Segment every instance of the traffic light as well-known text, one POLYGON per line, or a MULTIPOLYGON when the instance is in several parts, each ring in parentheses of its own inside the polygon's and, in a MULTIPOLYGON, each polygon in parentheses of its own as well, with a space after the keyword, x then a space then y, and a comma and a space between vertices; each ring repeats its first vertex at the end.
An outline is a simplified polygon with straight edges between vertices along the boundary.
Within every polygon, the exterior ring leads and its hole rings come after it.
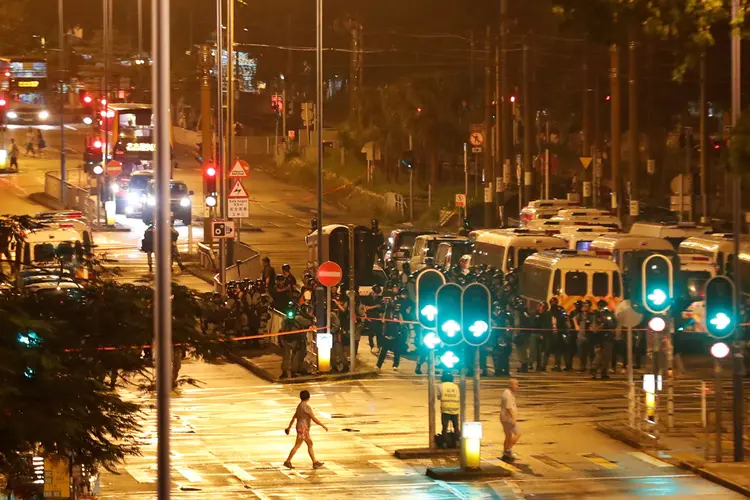
POLYGON ((462 312, 461 303, 463 290, 460 285, 453 283, 448 283, 441 286, 437 292, 437 335, 445 346, 455 346, 463 341, 462 330, 462 312))
POLYGON ((735 299, 735 286, 732 280, 723 276, 716 276, 707 282, 705 292, 705 318, 707 331, 713 336, 719 338, 725 338, 729 336, 734 332, 736 325, 737 309, 735 299))
POLYGON ((206 163, 203 169, 205 201, 206 206, 211 207, 215 207, 217 204, 218 195, 217 194, 217 167, 212 163, 206 163))
POLYGON ((445 368, 449 369, 453 369, 459 364, 461 359, 455 351, 448 349, 443 352, 439 357, 440 362, 445 368))
POLYGON ((671 307, 673 299, 673 266, 670 259, 660 254, 654 254, 645 259, 642 264, 641 271, 641 297, 642 303, 647 310, 652 313, 658 314, 667 312, 671 307))
POLYGON ((400 165, 408 169, 412 169, 415 163, 414 154, 413 150, 407 150, 402 153, 400 160, 400 165))
POLYGON ((486 343, 489 339, 491 332, 491 295, 488 289, 485 285, 477 283, 472 283, 465 288, 462 295, 462 324, 463 338, 469 345, 476 346, 480 346, 486 343))
POLYGON ((287 307, 285 313, 286 318, 290 320, 294 320, 296 316, 296 313, 293 301, 289 301, 287 305, 287 307))
POLYGON ((445 277, 438 271, 431 269, 423 270, 417 277, 416 284, 416 308, 418 315, 420 325, 426 328, 435 328, 435 322, 438 310, 437 307, 437 291, 445 282, 445 277))

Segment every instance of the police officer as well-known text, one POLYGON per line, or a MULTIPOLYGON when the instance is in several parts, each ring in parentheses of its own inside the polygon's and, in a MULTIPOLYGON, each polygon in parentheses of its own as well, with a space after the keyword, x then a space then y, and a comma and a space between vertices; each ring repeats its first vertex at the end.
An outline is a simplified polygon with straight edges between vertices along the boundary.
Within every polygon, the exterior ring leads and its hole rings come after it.
POLYGON ((460 406, 459 389, 457 385, 453 382, 453 377, 450 372, 446 371, 441 375, 441 383, 438 387, 437 394, 437 398, 441 403, 441 411, 442 435, 445 443, 448 432, 448 424, 452 422, 453 434, 458 437, 460 431, 459 424, 459 410, 460 406))
POLYGON ((589 360, 592 358, 591 354, 592 345, 591 341, 594 340, 592 334, 594 322, 594 318, 591 309, 592 304, 590 300, 586 300, 582 305, 581 310, 573 318, 575 329, 577 333, 577 345, 580 365, 579 372, 586 372, 589 360))
MULTIPOLYGON (((306 347, 306 337, 304 332, 282 335, 278 339, 283 350, 282 361, 282 370, 281 379, 285 379, 290 377, 295 377, 302 374, 306 347)), ((281 332, 287 332, 301 330, 309 327, 315 322, 310 319, 308 311, 306 307, 299 307, 296 312, 295 318, 285 318, 282 327, 281 332)))
POLYGON ((543 301, 540 305, 535 319, 536 327, 531 334, 531 360, 532 369, 539 371, 546 371, 546 366, 543 364, 546 357, 546 345, 545 347, 546 337, 549 336, 551 325, 551 317, 547 303, 543 301))
MULTIPOLYGON (((512 331, 507 328, 512 326, 512 315, 506 308, 505 310, 499 300, 493 306, 493 322, 502 329, 497 330, 493 330, 493 348, 492 352, 494 368, 494 375, 498 377, 510 376, 510 357, 512 353, 512 331)), ((506 305, 505 308, 510 307, 506 305)))
POLYGON ((605 300, 598 301, 597 322, 597 332, 599 348, 592 365, 592 378, 597 379, 597 373, 601 372, 601 379, 609 379, 608 371, 611 363, 615 331, 617 326, 615 316, 609 309, 605 300))
POLYGON ((297 280, 291 272, 291 266, 288 264, 282 264, 282 275, 284 280, 284 284, 285 290, 290 300, 293 300, 297 298, 296 295, 298 291, 297 288, 297 280))
POLYGON ((144 236, 141 243, 141 251, 147 253, 147 257, 149 270, 149 274, 153 272, 153 263, 154 241, 154 229, 155 229, 153 221, 149 221, 149 224, 147 228, 144 233, 144 236))
POLYGON ((377 362, 377 368, 381 369, 389 350, 393 353, 393 370, 397 371, 400 363, 401 349, 401 326, 399 322, 399 310, 398 303, 391 297, 384 297, 384 313, 383 318, 380 351, 377 362))
POLYGON ((382 231, 380 230, 378 220, 376 219, 372 219, 371 224, 371 229, 373 245, 375 249, 376 257, 377 261, 382 263, 384 261, 385 243, 385 239, 382 231))
POLYGON ((559 306, 558 298, 552 297, 549 302, 550 306, 549 310, 550 318, 550 331, 546 336, 546 350, 544 364, 545 368, 548 364, 550 356, 554 355, 555 363, 551 370, 558 372, 562 371, 561 364, 561 359, 564 352, 567 328, 567 320, 564 309, 559 306))

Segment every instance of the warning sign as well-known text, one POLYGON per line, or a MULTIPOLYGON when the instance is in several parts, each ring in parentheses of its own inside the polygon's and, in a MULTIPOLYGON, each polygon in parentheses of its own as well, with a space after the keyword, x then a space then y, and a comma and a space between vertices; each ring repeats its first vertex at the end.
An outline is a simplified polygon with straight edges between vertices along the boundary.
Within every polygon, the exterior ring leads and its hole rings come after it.
POLYGON ((246 198, 230 198, 227 200, 228 216, 230 218, 245 218, 249 217, 249 200, 246 198))
POLYGON ((236 180, 233 186, 228 195, 228 199, 237 198, 243 198, 248 199, 248 194, 240 180, 236 180))
POLYGON ((229 178, 244 178, 248 177, 249 165, 244 160, 236 159, 228 175, 229 178))

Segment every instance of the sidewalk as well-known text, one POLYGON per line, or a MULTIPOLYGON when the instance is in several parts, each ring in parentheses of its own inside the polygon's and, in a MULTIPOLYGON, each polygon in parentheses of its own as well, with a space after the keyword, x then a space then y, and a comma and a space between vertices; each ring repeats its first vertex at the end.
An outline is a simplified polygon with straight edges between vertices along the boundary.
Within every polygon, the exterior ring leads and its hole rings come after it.
MULTIPOLYGON (((685 435, 673 436, 661 434, 657 442, 652 436, 648 436, 631 429, 626 425, 609 425, 599 424, 597 430, 634 448, 642 450, 656 459, 692 472, 710 481, 744 495, 750 498, 750 461, 746 458, 745 462, 737 463, 732 462, 731 447, 724 447, 723 463, 716 463, 713 455, 706 459, 704 437, 697 435, 685 435)), ((711 448, 714 442, 714 436, 710 436, 709 441, 711 448)))
POLYGON ((373 378, 378 376, 378 371, 370 364, 363 362, 362 357, 358 355, 356 370, 352 373, 347 371, 339 373, 332 372, 321 374, 317 373, 317 368, 306 363, 305 372, 311 374, 287 378, 281 378, 282 373, 281 369, 282 355, 280 348, 274 344, 266 347, 250 348, 244 348, 241 352, 229 354, 228 359, 242 366, 261 378, 273 383, 288 384, 297 384, 313 382, 373 378))

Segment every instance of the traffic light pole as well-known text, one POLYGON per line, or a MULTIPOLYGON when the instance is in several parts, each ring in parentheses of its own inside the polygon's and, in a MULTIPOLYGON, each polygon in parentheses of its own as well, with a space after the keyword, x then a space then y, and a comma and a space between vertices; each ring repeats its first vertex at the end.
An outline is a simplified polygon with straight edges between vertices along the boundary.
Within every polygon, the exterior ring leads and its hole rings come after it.
POLYGON ((667 426, 670 431, 674 429, 674 359, 673 344, 674 320, 669 320, 669 330, 667 330, 666 337, 667 344, 666 348, 667 362, 667 426))
POLYGON ((428 358, 428 427, 429 437, 428 441, 430 450, 436 447, 435 439, 436 429, 436 407, 435 382, 435 350, 430 348, 428 358))
MULTIPOLYGON (((356 301, 355 258, 355 238, 354 236, 355 226, 350 224, 348 227, 349 233, 349 288, 348 292, 349 300, 349 321, 350 343, 350 373, 354 372, 356 368, 356 326, 355 321, 356 301)), ((318 225, 318 231, 320 235, 322 232, 322 226, 318 225)), ((319 238, 318 244, 319 250, 322 246, 319 238)), ((326 315, 330 315, 329 310, 331 309, 326 309, 326 315)))
POLYGON ((474 366, 473 374, 474 404, 474 421, 477 422, 481 421, 480 416, 480 353, 481 347, 475 347, 474 366))
MULTIPOLYGON (((217 102, 217 180, 218 192, 217 209, 219 218, 225 216, 224 205, 224 200, 226 197, 225 170, 224 129, 224 98, 223 53, 223 11, 222 4, 223 0, 217 0, 216 4, 217 8, 217 21, 216 42, 217 48, 216 52, 217 62, 217 87, 218 91, 217 102)), ((219 238, 219 270, 221 295, 225 297, 226 291, 226 238, 219 238)))
POLYGON ((714 358, 714 374, 715 396, 715 402, 716 406, 715 411, 715 430, 716 462, 718 463, 722 462, 722 435, 723 431, 722 426, 722 408, 723 402, 722 373, 721 360, 717 358, 714 358))
POLYGON ((631 326, 628 326, 627 331, 627 352, 626 356, 627 366, 628 392, 628 408, 629 424, 631 428, 635 428, 635 423, 636 419, 635 412, 636 401, 633 368, 633 330, 631 326))

